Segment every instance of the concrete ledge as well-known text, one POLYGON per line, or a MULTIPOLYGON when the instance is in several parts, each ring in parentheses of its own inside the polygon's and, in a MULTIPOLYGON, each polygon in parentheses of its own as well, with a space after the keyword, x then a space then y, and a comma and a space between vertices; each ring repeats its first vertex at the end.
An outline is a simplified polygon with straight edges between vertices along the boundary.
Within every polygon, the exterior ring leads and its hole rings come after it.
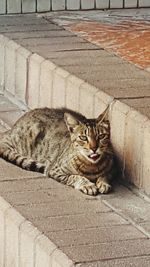
POLYGON ((0 93, 3 93, 4 89, 4 77, 5 61, 5 47, 8 42, 9 39, 8 38, 3 36, 4 35, 0 35, 0 52, 1 50, 0 57, 0 63, 1 61, 0 68, 0 93))
POLYGON ((60 267, 73 267, 74 265, 72 261, 65 255, 45 236, 19 213, 0 196, 0 241, 1 239, 0 246, 0 266, 13 266, 20 267, 31 266, 42 267, 40 266, 48 267, 52 266, 53 267, 57 266, 60 267))

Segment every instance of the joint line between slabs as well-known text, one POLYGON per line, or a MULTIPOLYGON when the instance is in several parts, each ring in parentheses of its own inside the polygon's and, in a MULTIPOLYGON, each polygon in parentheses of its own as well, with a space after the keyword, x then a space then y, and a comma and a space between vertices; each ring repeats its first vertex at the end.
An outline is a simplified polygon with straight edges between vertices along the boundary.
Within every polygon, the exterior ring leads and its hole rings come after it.
POLYGON ((132 220, 129 216, 125 215, 122 211, 120 211, 114 207, 110 204, 109 204, 107 200, 102 200, 102 201, 106 206, 110 208, 117 214, 121 216, 121 217, 127 221, 139 231, 146 236, 146 238, 150 239, 148 238, 150 238, 150 233, 148 232, 142 227, 132 220))

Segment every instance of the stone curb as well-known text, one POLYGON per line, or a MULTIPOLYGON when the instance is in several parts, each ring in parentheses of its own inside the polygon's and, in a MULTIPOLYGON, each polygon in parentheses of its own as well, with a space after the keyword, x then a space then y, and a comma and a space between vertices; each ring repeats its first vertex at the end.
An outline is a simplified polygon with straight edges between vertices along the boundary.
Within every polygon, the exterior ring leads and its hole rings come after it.
POLYGON ((41 0, 23 1, 19 0, 14 2, 15 1, 7 0, 2 0, 1 4, 0 5, 0 14, 14 14, 40 12, 52 11, 65 10, 90 10, 116 8, 131 8, 146 7, 150 7, 149 0, 118 0, 67 0, 69 1, 61 0, 53 0, 51 1, 47 0, 43 0, 41 4, 41 0))
POLYGON ((45 236, 36 228, 19 213, 9 204, 0 196, 0 241, 1 239, 0 246, 0 266, 16 266, 20 267, 29 266, 40 267, 42 266, 47 267, 51 266, 52 267, 58 266, 59 267, 71 267, 75 266, 73 262, 60 250, 45 236))

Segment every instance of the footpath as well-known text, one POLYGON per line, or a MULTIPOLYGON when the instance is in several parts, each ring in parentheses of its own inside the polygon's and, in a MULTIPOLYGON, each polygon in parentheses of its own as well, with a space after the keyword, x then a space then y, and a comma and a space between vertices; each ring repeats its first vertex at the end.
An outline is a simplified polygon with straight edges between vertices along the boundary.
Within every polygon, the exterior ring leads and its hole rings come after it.
POLYGON ((0 159, 0 266, 26 267, 100 267, 123 266, 148 267, 150 260, 150 166, 149 162, 150 156, 149 142, 150 134, 150 75, 149 70, 150 64, 148 51, 149 47, 149 9, 143 9, 136 11, 114 11, 104 12, 100 11, 76 12, 64 12, 36 15, 26 15, 0 16, 0 91, 0 130, 1 134, 12 126, 17 119, 29 108, 42 107, 42 106, 55 107, 65 106, 81 112, 89 117, 97 116, 111 102, 110 118, 112 131, 112 142, 116 153, 120 160, 122 171, 119 183, 114 185, 114 189, 110 194, 93 197, 87 196, 71 188, 60 184, 51 179, 43 177, 38 173, 28 172, 0 159), (133 45, 129 37, 133 36, 138 48, 132 57, 133 45), (121 178, 125 181, 129 181, 137 186, 123 186, 121 178), (127 41, 123 42, 123 31, 127 41))

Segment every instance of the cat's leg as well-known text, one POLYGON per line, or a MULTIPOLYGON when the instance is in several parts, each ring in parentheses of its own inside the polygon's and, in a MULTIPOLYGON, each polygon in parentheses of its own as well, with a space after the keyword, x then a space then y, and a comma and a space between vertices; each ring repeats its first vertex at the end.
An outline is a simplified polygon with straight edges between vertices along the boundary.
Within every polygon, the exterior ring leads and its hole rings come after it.
POLYGON ((74 187, 74 188, 79 190, 88 195, 96 195, 98 191, 97 188, 94 183, 90 182, 87 178, 79 175, 70 175, 67 180, 66 184, 71 186, 74 187))
POLYGON ((96 186, 98 190, 101 194, 105 194, 109 192, 111 189, 110 181, 110 177, 109 176, 107 177, 99 177, 96 182, 96 186))
POLYGON ((96 195, 98 191, 98 190, 95 184, 89 181, 86 177, 79 175, 65 175, 57 173, 57 170, 53 171, 52 169, 47 168, 46 172, 45 170, 45 175, 46 175, 51 178, 55 179, 57 181, 72 187, 81 191, 86 194, 91 195, 96 195))

